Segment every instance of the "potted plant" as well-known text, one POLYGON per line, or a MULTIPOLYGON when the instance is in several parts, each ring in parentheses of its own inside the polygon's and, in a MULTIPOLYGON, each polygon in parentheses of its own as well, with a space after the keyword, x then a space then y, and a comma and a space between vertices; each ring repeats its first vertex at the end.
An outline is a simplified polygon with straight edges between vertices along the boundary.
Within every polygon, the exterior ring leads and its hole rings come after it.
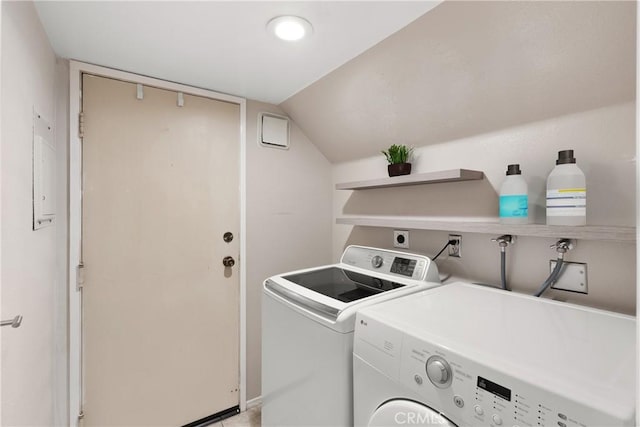
POLYGON ((413 152, 413 148, 410 148, 405 145, 392 144, 387 151, 382 151, 386 158, 389 164, 388 167, 388 173, 390 177, 410 174, 411 170, 411 163, 408 162, 413 152))

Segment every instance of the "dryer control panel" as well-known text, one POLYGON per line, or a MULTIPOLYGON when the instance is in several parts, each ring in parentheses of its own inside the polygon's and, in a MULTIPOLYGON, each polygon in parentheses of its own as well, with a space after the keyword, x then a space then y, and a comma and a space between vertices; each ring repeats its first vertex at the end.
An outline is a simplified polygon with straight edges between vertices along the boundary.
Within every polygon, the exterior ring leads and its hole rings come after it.
POLYGON ((580 405, 565 396, 559 396, 552 390, 541 390, 520 380, 461 356, 447 349, 427 344, 405 334, 403 339, 399 370, 399 381, 419 395, 427 402, 431 402, 450 419, 465 425, 494 426, 551 426, 568 427, 608 425, 619 425, 620 420, 615 420, 608 415, 580 405))

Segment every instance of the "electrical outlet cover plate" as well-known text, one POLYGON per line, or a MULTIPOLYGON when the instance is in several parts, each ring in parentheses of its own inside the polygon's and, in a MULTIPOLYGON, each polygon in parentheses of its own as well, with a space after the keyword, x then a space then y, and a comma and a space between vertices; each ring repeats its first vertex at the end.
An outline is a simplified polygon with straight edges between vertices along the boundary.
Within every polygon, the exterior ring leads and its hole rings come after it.
MULTIPOLYGON (((572 292, 587 294, 588 293, 587 272, 587 264, 585 263, 563 262, 561 274, 556 283, 551 286, 552 289, 569 291, 572 292)), ((557 260, 550 260, 550 271, 554 270, 557 260)))
POLYGON ((450 257, 461 258, 461 235, 451 234, 449 234, 449 240, 456 240, 459 242, 455 245, 449 245, 448 250, 449 248, 448 253, 450 257))
POLYGON ((409 248, 409 231, 405 230, 394 230, 393 243, 394 247, 401 248, 409 248))

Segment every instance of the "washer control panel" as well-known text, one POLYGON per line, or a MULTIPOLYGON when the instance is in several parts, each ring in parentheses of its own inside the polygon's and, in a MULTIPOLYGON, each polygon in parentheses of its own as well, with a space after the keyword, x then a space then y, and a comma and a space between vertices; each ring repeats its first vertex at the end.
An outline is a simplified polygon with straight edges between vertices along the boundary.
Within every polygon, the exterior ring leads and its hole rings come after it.
POLYGON ((419 255, 389 250, 357 246, 349 246, 345 251, 340 262, 353 266, 368 270, 414 280, 439 282, 437 267, 428 257, 419 255))
MULTIPOLYGON (((609 425, 619 425, 614 418, 579 404, 566 397, 557 395, 552 392, 541 390, 516 378, 510 377, 496 370, 462 357, 446 348, 425 343, 405 334, 397 345, 402 349, 398 362, 399 381, 420 396, 420 400, 441 412, 449 419, 461 425, 488 426, 496 427, 501 426, 519 427, 532 426, 578 427, 609 425)), ((395 369, 386 369, 387 374, 395 369)))

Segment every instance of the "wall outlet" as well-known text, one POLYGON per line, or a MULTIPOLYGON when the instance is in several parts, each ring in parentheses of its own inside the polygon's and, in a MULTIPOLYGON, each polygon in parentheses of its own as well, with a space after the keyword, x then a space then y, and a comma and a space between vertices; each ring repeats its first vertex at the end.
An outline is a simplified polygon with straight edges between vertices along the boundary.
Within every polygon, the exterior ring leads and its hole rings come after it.
POLYGON ((399 248, 409 248, 409 231, 405 230, 394 230, 393 242, 393 246, 399 248))
MULTIPOLYGON (((588 293, 587 272, 587 264, 585 263, 563 262, 560 278, 551 287, 552 289, 563 290, 573 292, 586 294, 588 293)), ((557 261, 555 260, 550 260, 550 272, 555 268, 557 261)))
POLYGON ((457 240, 457 244, 450 244, 448 248, 449 249, 448 253, 450 257, 454 257, 461 258, 461 235, 449 234, 449 240, 457 240))

